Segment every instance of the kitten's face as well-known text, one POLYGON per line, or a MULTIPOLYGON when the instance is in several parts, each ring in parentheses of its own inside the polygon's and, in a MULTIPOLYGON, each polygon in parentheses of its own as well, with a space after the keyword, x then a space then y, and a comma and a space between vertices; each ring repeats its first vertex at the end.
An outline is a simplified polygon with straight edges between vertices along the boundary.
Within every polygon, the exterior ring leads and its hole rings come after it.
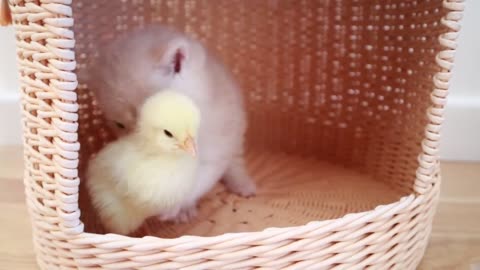
POLYGON ((112 103, 106 107, 102 106, 105 118, 107 122, 108 127, 112 130, 117 137, 121 137, 126 135, 134 131, 136 125, 137 119, 137 115, 136 110, 134 106, 124 101, 119 100, 115 101, 112 100, 112 103))
POLYGON ((121 68, 121 64, 107 58, 103 62, 101 58, 96 63, 105 63, 101 66, 98 64, 94 65, 88 72, 87 86, 93 93, 97 102, 97 105, 101 110, 109 128, 118 137, 123 136, 133 131, 135 127, 136 119, 137 104, 143 103, 142 99, 146 98, 148 94, 142 86, 135 82, 135 78, 131 76, 126 76, 126 72, 121 68))
POLYGON ((171 87, 174 80, 180 78, 185 79, 192 74, 197 74, 194 67, 199 62, 203 63, 203 48, 177 33, 160 28, 141 31, 129 35, 127 39, 119 39, 100 51, 100 57, 86 69, 88 87, 94 92, 99 106, 113 131, 120 136, 130 133, 136 128, 137 111, 148 97, 163 89, 171 87))
POLYGON ((129 61, 129 63, 120 63, 105 70, 92 87, 101 109, 111 128, 117 136, 122 136, 130 133, 134 131, 136 127, 137 117, 137 112, 147 98, 159 91, 170 87, 174 78, 179 73, 167 66, 162 66, 155 62, 150 57, 139 57, 133 61, 129 61))

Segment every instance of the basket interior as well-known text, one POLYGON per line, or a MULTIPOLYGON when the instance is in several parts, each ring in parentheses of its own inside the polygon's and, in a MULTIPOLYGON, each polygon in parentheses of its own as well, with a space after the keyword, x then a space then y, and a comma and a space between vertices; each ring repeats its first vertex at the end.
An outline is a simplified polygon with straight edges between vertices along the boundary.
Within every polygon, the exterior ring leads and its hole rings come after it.
MULTIPOLYGON (((420 145, 427 121, 425 113, 430 105, 430 94, 433 88, 432 77, 437 70, 435 55, 439 51, 438 36, 445 30, 439 19, 446 14, 441 1, 379 1, 279 1, 232 0, 175 1, 171 0, 97 1, 78 0, 73 2, 75 22, 76 56, 80 71, 88 61, 98 56, 97 47, 131 29, 153 23, 171 25, 200 40, 221 58, 234 73, 244 90, 250 125, 247 137, 248 163, 261 191, 255 199, 243 199, 227 194, 220 185, 200 204, 200 215, 193 223, 181 225, 161 224, 149 220, 136 234, 175 237, 183 234, 214 235, 227 232, 260 230, 264 228, 305 224, 309 221, 341 217, 347 213, 371 210, 377 205, 393 202, 412 192, 420 145)), ((87 85, 79 78, 78 96, 80 105, 81 183, 80 205, 87 232, 104 233, 89 202, 83 175, 89 157, 112 139, 87 85)))

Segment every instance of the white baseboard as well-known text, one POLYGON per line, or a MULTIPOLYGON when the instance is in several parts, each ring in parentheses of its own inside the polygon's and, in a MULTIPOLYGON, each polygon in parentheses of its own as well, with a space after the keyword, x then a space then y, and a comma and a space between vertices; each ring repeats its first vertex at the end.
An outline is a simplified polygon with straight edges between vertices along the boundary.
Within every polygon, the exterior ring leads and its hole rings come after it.
MULTIPOLYGON (((480 97, 476 98, 470 98, 450 97, 446 112, 446 120, 442 131, 441 150, 441 156, 442 160, 455 161, 480 161, 480 97)), ((20 145, 22 142, 21 137, 21 133, 19 96, 14 94, 10 95, 1 94, 0 97, 0 122, 2 127, 0 130, 0 145, 20 145)))

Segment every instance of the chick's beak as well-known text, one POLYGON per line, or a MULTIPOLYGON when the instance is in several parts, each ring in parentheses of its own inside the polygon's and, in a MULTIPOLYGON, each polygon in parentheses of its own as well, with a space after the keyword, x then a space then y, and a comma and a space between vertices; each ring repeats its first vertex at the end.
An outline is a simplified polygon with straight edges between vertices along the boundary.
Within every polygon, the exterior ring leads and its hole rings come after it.
POLYGON ((194 139, 190 136, 187 137, 187 138, 180 147, 185 151, 194 157, 197 155, 196 145, 194 139))

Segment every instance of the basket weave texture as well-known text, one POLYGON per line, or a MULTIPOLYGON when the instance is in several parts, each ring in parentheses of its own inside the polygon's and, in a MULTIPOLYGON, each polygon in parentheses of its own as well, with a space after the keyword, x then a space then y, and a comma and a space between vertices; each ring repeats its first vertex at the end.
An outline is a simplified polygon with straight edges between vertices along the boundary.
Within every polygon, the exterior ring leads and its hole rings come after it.
POLYGON ((395 269, 414 269, 422 258, 429 236, 438 196, 440 180, 438 156, 440 132, 464 0, 384 1, 342 0, 333 1, 169 0, 96 1, 76 0, 10 0, 10 7, 16 32, 22 99, 25 165, 25 187, 38 263, 42 269, 395 269), (96 47, 135 28, 152 23, 169 24, 200 40, 223 60, 244 88, 250 125, 247 137, 249 168, 259 187, 259 194, 253 199, 239 199, 218 186, 200 203, 200 216, 193 223, 181 225, 161 224, 149 221, 132 237, 106 233, 97 219, 84 188, 84 173, 88 158, 112 139, 92 94, 76 73, 97 56, 96 47))

